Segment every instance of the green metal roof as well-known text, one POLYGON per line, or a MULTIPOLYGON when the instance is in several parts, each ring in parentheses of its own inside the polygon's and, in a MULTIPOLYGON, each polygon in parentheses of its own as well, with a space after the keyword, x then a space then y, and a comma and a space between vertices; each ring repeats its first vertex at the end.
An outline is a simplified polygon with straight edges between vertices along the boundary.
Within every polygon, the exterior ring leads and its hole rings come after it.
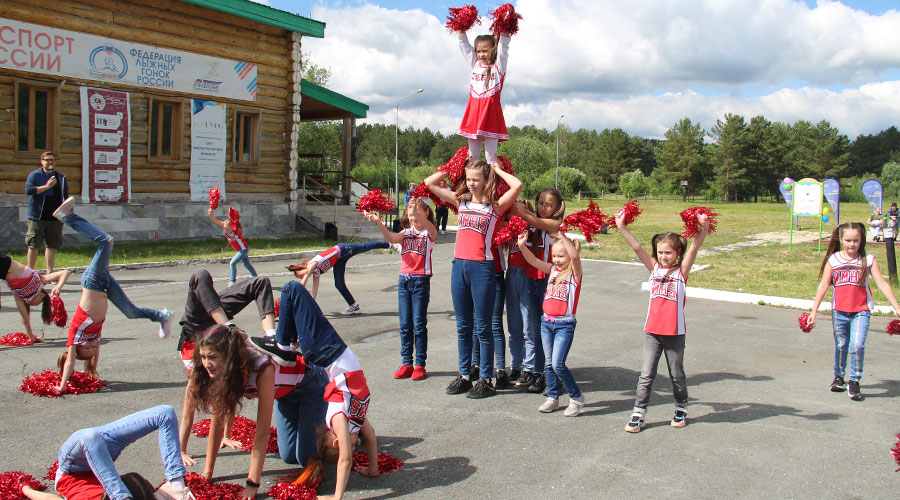
POLYGON ((356 118, 364 118, 366 117, 369 106, 365 104, 313 83, 304 79, 301 82, 301 95, 305 97, 309 97, 349 113, 356 118))
POLYGON ((247 0, 181 0, 184 2, 233 15, 264 24, 299 33, 303 35, 320 38, 324 37, 325 23, 307 18, 247 0))

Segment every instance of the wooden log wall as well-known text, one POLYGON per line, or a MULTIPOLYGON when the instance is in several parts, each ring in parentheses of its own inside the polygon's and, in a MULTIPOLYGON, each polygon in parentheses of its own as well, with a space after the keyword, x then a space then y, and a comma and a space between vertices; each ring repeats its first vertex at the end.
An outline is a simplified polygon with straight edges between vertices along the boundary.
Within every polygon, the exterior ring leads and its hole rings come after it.
MULTIPOLYGON (((289 187, 282 176, 287 166, 292 113, 290 73, 291 69, 291 32, 174 0, 0 0, 0 17, 201 54, 257 64, 257 100, 252 102, 218 98, 226 104, 227 144, 225 178, 228 193, 284 194, 289 187), (259 165, 250 167, 232 165, 234 121, 237 108, 246 111, 260 111, 259 165)), ((106 83, 103 87, 129 92, 131 113, 131 176, 133 193, 189 193, 190 153, 190 97, 211 98, 206 96, 106 83), (175 162, 157 162, 148 160, 150 98, 183 101, 182 158, 175 162)), ((15 152, 15 80, 21 79, 58 84, 66 80, 59 91, 58 142, 58 169, 66 174, 72 195, 81 192, 82 166, 80 86, 100 86, 100 82, 0 69, 0 193, 23 193, 27 173, 40 166, 38 157, 25 157, 15 152)))

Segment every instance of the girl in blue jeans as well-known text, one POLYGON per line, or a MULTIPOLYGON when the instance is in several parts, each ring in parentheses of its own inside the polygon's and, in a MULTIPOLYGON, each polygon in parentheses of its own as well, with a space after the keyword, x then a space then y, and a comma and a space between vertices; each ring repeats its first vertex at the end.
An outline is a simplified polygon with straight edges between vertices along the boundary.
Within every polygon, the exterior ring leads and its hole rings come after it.
POLYGON ((494 262, 495 256, 491 246, 498 220, 514 203, 523 186, 522 182, 513 175, 503 171, 499 163, 488 164, 480 160, 467 162, 464 172, 453 191, 439 186, 446 174, 440 170, 425 179, 425 183, 437 197, 457 208, 457 230, 451 278, 451 290, 458 336, 459 375, 445 388, 448 394, 467 393, 467 397, 477 399, 493 396, 496 392, 492 383, 494 348, 491 324, 497 290, 495 281, 494 262), (472 362, 473 329, 477 336, 480 347, 480 379, 473 385, 470 379, 470 366, 472 362), (496 196, 500 181, 505 181, 510 189, 502 196, 496 196))
POLYGON ((394 374, 394 378, 401 379, 423 380, 426 376, 425 364, 427 357, 427 309, 430 298, 430 282, 432 274, 432 253, 437 235, 434 214, 430 206, 421 198, 411 198, 406 205, 406 212, 401 221, 402 233, 391 233, 376 213, 365 213, 367 219, 378 224, 383 236, 389 244, 401 244, 401 264, 399 272, 398 293, 398 307, 400 323, 401 365, 394 374), (415 346, 415 366, 413 366, 413 350, 415 346))
MULTIPOLYGON (((155 498, 165 500, 185 500, 193 497, 184 480, 185 470, 179 453, 177 417, 173 408, 167 405, 161 405, 134 413, 102 426, 78 430, 69 437, 59 450, 55 486, 57 492, 67 498, 101 498, 105 493, 111 500, 120 500, 142 497, 140 489, 144 490, 145 499, 152 497, 153 493, 148 481, 133 473, 120 477, 114 462, 127 446, 154 431, 158 431, 159 447, 165 470, 166 482, 156 491, 155 498), (137 489, 136 484, 144 486, 137 489)), ((33 500, 60 498, 55 495, 36 491, 26 487, 23 491, 27 497, 33 500)))
POLYGON ((820 269, 820 281, 812 310, 807 320, 808 326, 815 326, 816 313, 829 287, 834 286, 832 302, 832 318, 834 333, 834 378, 830 387, 831 392, 840 392, 848 388, 851 400, 858 401, 864 399, 858 384, 862 376, 865 346, 871 311, 874 304, 868 281, 870 277, 874 279, 879 289, 888 299, 896 314, 900 315, 900 308, 891 288, 882 275, 874 256, 865 252, 865 226, 860 223, 851 222, 840 225, 833 231, 827 252, 820 269), (850 360, 849 387, 844 380, 849 355, 850 360))
POLYGON ((213 214, 213 208, 208 209, 208 216, 213 223, 223 228, 226 239, 230 245, 236 252, 230 263, 230 269, 229 286, 233 285, 236 280, 236 269, 237 263, 241 262, 250 274, 251 278, 257 276, 255 269, 252 265, 249 258, 249 247, 242 235, 242 225, 240 222, 238 213, 234 208, 229 208, 229 217, 223 221, 218 220, 213 214), (231 214, 235 214, 233 224, 231 214))
POLYGON ((74 213, 74 197, 68 197, 53 214, 83 236, 97 243, 98 248, 90 264, 83 273, 81 281, 82 295, 70 324, 66 356, 60 356, 59 362, 62 367, 61 382, 57 389, 62 393, 73 371, 76 359, 93 360, 92 366, 95 371, 99 355, 99 345, 100 331, 108 310, 108 302, 112 302, 128 319, 144 318, 160 323, 159 336, 164 339, 169 336, 173 314, 166 309, 159 310, 135 306, 109 272, 109 265, 113 244, 112 237, 78 215, 74 213))
MULTIPOLYGON (((582 270, 579 248, 560 230, 557 241, 551 247, 552 264, 538 259, 529 252, 523 252, 529 264, 543 272, 549 274, 548 283, 542 306, 541 337, 545 361, 545 373, 547 389, 547 400, 538 408, 541 412, 550 413, 559 408, 558 396, 559 392, 558 381, 562 381, 569 394, 570 402, 564 413, 568 418, 580 415, 585 399, 572 374, 565 363, 573 341, 576 319, 576 311, 582 283, 582 270)), ((520 235, 518 242, 520 249, 524 249, 529 236, 527 232, 520 235)))

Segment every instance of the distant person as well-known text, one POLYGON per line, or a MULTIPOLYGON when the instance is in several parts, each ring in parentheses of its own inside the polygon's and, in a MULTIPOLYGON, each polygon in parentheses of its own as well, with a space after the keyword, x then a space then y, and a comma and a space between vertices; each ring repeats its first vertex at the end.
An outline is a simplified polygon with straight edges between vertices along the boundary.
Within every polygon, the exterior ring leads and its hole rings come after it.
POLYGON ((415 183, 408 183, 408 188, 405 194, 404 205, 406 207, 409 203, 410 199, 411 199, 416 186, 415 183))
POLYGON ((892 230, 892 236, 896 238, 897 233, 898 221, 898 216, 900 216, 900 210, 899 210, 896 202, 891 204, 888 214, 889 220, 888 224, 892 230))
POLYGON ((57 271, 43 275, 0 253, 0 278, 4 279, 13 293, 17 308, 22 320, 23 328, 33 344, 43 341, 33 333, 30 318, 30 307, 41 305, 41 319, 46 326, 52 323, 52 314, 51 297, 58 296, 72 272, 68 270, 57 271), (57 285, 48 290, 45 286, 55 281, 57 285))
POLYGON ((241 261, 252 277, 258 276, 249 259, 249 247, 242 234, 243 230, 239 213, 234 208, 229 208, 228 213, 228 218, 222 221, 218 220, 214 215, 214 211, 211 207, 208 211, 208 215, 211 221, 216 225, 222 227, 227 241, 236 252, 230 263, 230 269, 229 286, 234 285, 236 280, 236 264, 241 261))
POLYGON ((25 186, 25 193, 30 197, 28 209, 28 223, 25 241, 27 248, 27 257, 28 267, 35 269, 38 251, 41 246, 45 246, 45 258, 47 273, 53 272, 55 264, 55 252, 62 246, 62 234, 64 224, 53 215, 54 211, 68 198, 68 186, 64 174, 55 170, 56 157, 52 151, 47 151, 41 154, 41 167, 33 171, 28 175, 25 186))
POLYGON ((873 235, 873 241, 876 242, 880 241, 883 222, 882 213, 880 207, 876 207, 874 213, 868 217, 867 222, 873 235))
MULTIPOLYGON (((448 205, 444 204, 439 205, 435 202, 435 207, 436 225, 439 229, 440 234, 446 234, 446 230, 449 217, 449 209, 448 205)), ((446 189, 447 187, 445 179, 440 181, 440 187, 446 189)))
POLYGON ((834 331, 834 378, 829 389, 833 392, 841 392, 848 389, 850 399, 860 402, 863 398, 859 385, 863 370, 865 345, 871 313, 874 306, 872 294, 869 285, 869 277, 873 279, 882 293, 889 301, 896 315, 900 316, 900 306, 890 286, 884 278, 873 255, 865 253, 865 227, 859 223, 849 222, 836 227, 832 233, 828 249, 820 269, 820 281, 811 312, 807 320, 807 326, 815 327, 816 313, 830 286, 834 286, 832 301, 832 320, 834 331), (849 385, 845 383, 848 354, 850 359, 849 385))

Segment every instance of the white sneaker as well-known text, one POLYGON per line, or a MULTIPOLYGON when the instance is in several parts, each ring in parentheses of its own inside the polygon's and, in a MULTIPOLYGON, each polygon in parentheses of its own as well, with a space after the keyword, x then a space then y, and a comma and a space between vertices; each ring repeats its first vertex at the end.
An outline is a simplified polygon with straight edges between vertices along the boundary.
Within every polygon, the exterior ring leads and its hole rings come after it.
POLYGON ((61 204, 53 213, 53 216, 62 221, 65 222, 65 219, 70 215, 74 213, 75 196, 71 196, 64 200, 61 204))
POLYGON ((361 313, 360 308, 361 307, 357 304, 350 306, 340 312, 340 314, 345 315, 352 315, 359 314, 361 313))
POLYGON ((402 253, 402 247, 399 243, 395 243, 391 245, 391 247, 395 253, 402 253))
POLYGON ((173 313, 166 308, 162 311, 165 317, 160 323, 159 330, 159 338, 168 338, 171 333, 171 323, 174 317, 173 313))
POLYGON ((539 411, 545 413, 551 413, 559 408, 559 403, 558 399, 548 397, 543 404, 539 407, 539 411))
POLYGON ((570 398, 570 402, 563 414, 567 417, 576 417, 581 413, 583 405, 585 404, 585 398, 583 393, 579 399, 570 398))
POLYGON ((440 230, 440 234, 442 235, 446 234, 446 231, 444 230, 440 230))
POLYGON ((196 500, 189 487, 186 487, 182 490, 177 490, 167 481, 154 492, 154 498, 157 500, 196 500))

